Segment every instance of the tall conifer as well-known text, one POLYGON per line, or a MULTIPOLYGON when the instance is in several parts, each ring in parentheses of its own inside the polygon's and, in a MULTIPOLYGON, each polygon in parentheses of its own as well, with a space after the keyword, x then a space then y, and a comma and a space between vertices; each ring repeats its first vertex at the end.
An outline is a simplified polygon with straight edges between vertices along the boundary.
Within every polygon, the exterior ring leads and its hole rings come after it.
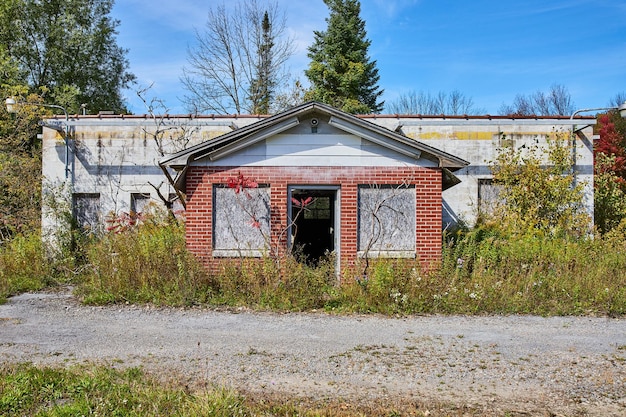
POLYGON ((261 25, 262 33, 260 43, 257 49, 258 58, 258 62, 255 69, 256 76, 252 81, 250 87, 250 99, 252 103, 252 112, 255 114, 269 114, 274 94, 276 77, 274 74, 272 62, 272 49, 274 46, 274 41, 268 12, 265 12, 261 25))
POLYGON ((366 37, 365 23, 360 17, 360 2, 356 0, 324 0, 330 11, 330 15, 326 20, 328 26, 326 31, 314 31, 315 40, 308 53, 311 62, 305 73, 311 83, 311 89, 305 98, 329 104, 349 113, 377 113, 382 111, 384 102, 378 100, 384 91, 378 87, 379 76, 376 61, 372 61, 368 55, 368 49, 371 43, 366 37))

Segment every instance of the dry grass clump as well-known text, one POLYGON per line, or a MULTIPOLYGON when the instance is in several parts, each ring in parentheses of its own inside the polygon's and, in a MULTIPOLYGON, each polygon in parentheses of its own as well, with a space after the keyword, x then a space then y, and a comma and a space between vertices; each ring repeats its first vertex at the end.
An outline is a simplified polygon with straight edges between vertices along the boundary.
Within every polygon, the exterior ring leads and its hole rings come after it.
POLYGON ((379 313, 392 315, 425 314, 525 314, 552 315, 601 315, 618 316, 626 314, 626 226, 594 238, 559 238, 534 234, 504 235, 495 229, 479 228, 446 236, 441 265, 425 274, 415 260, 399 259, 370 260, 367 275, 346 273, 338 279, 333 256, 312 266, 288 255, 278 263, 275 259, 235 259, 225 263, 213 273, 207 272, 185 247, 184 225, 148 219, 140 225, 83 242, 72 262, 47 260, 39 236, 19 237, 0 247, 0 298, 26 291, 37 290, 59 282, 71 282, 86 303, 149 303, 174 306, 246 306, 251 308, 282 311, 323 310, 337 312, 379 313))
POLYGON ((16 235, 13 239, 0 242, 0 303, 7 299, 6 297, 28 291, 40 290, 54 282, 52 278, 53 270, 51 263, 46 260, 40 234, 30 234, 28 235, 16 235))

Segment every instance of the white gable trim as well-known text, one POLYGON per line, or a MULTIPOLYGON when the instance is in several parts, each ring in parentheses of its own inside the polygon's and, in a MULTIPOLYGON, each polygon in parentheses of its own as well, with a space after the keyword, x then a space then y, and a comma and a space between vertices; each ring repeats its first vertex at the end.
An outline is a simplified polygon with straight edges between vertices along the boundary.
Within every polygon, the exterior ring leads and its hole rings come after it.
POLYGON ((253 145, 241 149, 237 152, 226 155, 217 160, 206 158, 197 159, 190 164, 196 166, 320 166, 328 167, 335 166, 420 166, 434 168, 438 166, 436 161, 421 158, 417 160, 414 154, 408 156, 358 136, 342 131, 332 134, 304 133, 296 133, 289 131, 275 135, 253 145))
POLYGON ((229 144, 212 152, 208 153, 208 155, 201 155, 195 158, 194 161, 207 157, 212 161, 214 161, 236 152, 242 149, 255 144, 291 128, 299 124, 299 120, 296 116, 277 124, 260 132, 260 134, 244 138, 229 144))
POLYGON ((360 129, 355 125, 339 119, 334 116, 331 116, 328 124, 342 130, 357 136, 368 140, 379 145, 390 149, 401 154, 417 159, 419 159, 422 152, 414 148, 399 146, 400 142, 393 143, 388 139, 372 134, 372 132, 364 129, 360 129))

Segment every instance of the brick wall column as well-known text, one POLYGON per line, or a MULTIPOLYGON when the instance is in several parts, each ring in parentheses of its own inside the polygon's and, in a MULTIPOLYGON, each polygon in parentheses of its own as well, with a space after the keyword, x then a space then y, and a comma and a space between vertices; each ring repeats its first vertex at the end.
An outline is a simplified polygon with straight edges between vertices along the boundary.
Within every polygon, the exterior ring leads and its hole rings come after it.
POLYGON ((270 188, 271 209, 270 213, 271 219, 271 234, 272 256, 283 256, 288 248, 288 239, 289 233, 287 197, 288 193, 288 185, 284 180, 278 179, 271 182, 270 188))
POLYGON ((442 224, 442 176, 439 171, 431 170, 424 173, 416 182, 416 245, 418 258, 423 268, 429 269, 432 263, 441 260, 442 252, 441 242, 442 224))
POLYGON ((187 205, 185 214, 186 218, 186 247, 199 258, 203 264, 208 266, 211 258, 212 242, 212 232, 213 228, 212 221, 213 202, 212 198, 212 185, 208 178, 208 174, 205 169, 196 167, 190 167, 187 173, 186 181, 187 181, 186 193, 187 197, 187 205))
POLYGON ((340 267, 343 272, 354 267, 357 259, 357 213, 358 209, 357 205, 358 189, 356 182, 349 182, 343 184, 340 191, 340 232, 340 241, 339 245, 340 251, 340 267))

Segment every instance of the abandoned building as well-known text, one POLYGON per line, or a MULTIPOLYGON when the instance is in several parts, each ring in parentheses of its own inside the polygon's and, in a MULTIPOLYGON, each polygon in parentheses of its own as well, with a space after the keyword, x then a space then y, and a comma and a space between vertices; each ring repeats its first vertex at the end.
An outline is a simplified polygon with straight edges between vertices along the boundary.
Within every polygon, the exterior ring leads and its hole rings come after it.
MULTIPOLYGON (((473 223, 482 205, 494 196, 489 162, 495 159, 499 148, 544 144, 554 132, 575 132, 572 156, 577 181, 586 185, 586 209, 593 214, 593 117, 542 117, 379 115, 354 116, 313 101, 272 116, 247 115, 166 116, 102 115, 47 119, 43 134, 43 160, 44 190, 64 196, 79 224, 94 229, 103 227, 106 217, 124 212, 146 211, 148 202, 163 206, 165 200, 174 202, 174 210, 185 211, 187 245, 207 266, 222 258, 259 257, 275 251, 298 250, 313 260, 328 252, 335 254, 338 268, 350 267, 362 256, 414 258, 425 264, 441 258, 441 230, 458 222, 473 223)), ((51 209, 44 207, 43 226, 53 235, 58 223, 51 209)))

